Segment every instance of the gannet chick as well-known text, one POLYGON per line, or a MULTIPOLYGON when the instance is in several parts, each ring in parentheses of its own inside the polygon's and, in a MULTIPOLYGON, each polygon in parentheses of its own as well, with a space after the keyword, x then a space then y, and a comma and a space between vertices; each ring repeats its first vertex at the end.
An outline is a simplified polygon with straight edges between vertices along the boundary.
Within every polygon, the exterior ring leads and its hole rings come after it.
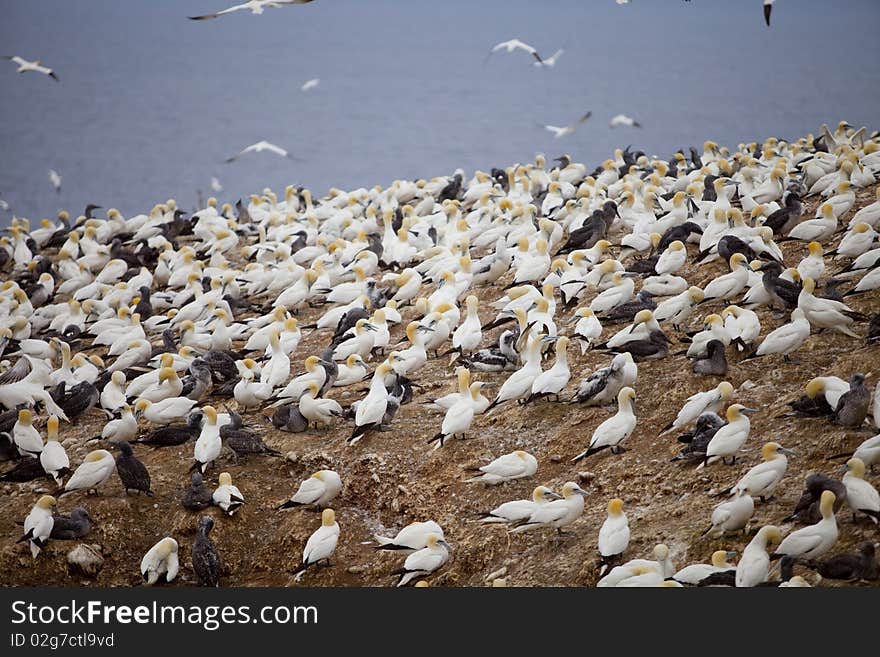
POLYGON ((57 416, 51 415, 47 422, 47 441, 39 456, 40 462, 43 468, 55 481, 59 486, 61 483, 61 476, 69 471, 70 462, 67 454, 64 448, 58 440, 58 436, 59 420, 57 416))
POLYGON ((218 506, 229 516, 234 515, 245 502, 244 498, 240 491, 232 482, 231 476, 228 472, 224 472, 219 475, 218 482, 218 486, 213 493, 212 498, 214 505, 218 506))
POLYGON ((632 432, 636 426, 637 420, 634 410, 635 391, 629 387, 623 387, 618 394, 618 411, 615 415, 601 423, 593 432, 588 448, 573 458, 572 463, 607 448, 611 449, 612 453, 619 453, 625 450, 620 445, 632 432))
POLYGON ((871 401, 871 394, 868 388, 864 385, 865 375, 857 373, 851 377, 849 388, 838 400, 830 419, 835 424, 856 429, 862 425, 868 413, 868 408, 871 401))
POLYGON ((151 489, 151 478, 145 465, 135 457, 131 445, 127 442, 118 442, 113 445, 119 450, 120 454, 116 461, 116 469, 126 494, 131 490, 142 492, 151 497, 154 495, 151 489))
POLYGON ((488 464, 471 470, 479 471, 483 474, 465 480, 469 482, 481 482, 488 485, 494 485, 522 478, 531 477, 537 471, 538 463, 536 458, 523 450, 516 451, 500 456, 488 464))
POLYGON ((736 567, 727 561, 734 556, 733 552, 721 550, 713 552, 710 565, 701 563, 688 565, 677 572, 673 575, 673 579, 683 584, 696 585, 709 576, 715 573, 728 572, 732 573, 735 572, 736 567))
POLYGON ((43 495, 34 506, 24 521, 24 534, 16 543, 28 541, 33 558, 37 557, 41 550, 45 548, 51 534, 54 525, 53 510, 57 503, 54 497, 47 495, 43 495))
POLYGON ((95 490, 102 484, 107 481, 116 469, 116 463, 111 453, 106 450, 101 449, 90 452, 82 463, 74 472, 65 485, 64 492, 68 493, 78 490, 95 490))
POLYGON ((334 509, 327 508, 322 511, 322 524, 309 538, 303 551, 302 562, 294 572, 298 581, 302 577, 306 569, 321 561, 326 561, 328 565, 337 545, 340 529, 336 521, 334 509))
POLYGON ((850 581, 855 580, 876 581, 880 576, 880 570, 875 557, 875 544, 869 540, 859 544, 859 550, 857 554, 848 553, 832 557, 824 561, 811 563, 810 566, 824 578, 850 581))
POLYGON ((205 486, 202 474, 197 471, 192 473, 190 487, 186 489, 182 497, 181 503, 184 508, 194 511, 205 509, 213 503, 213 496, 211 491, 205 486))
POLYGON ((833 492, 836 498, 833 509, 835 513, 842 507, 846 499, 846 488, 842 482, 831 478, 819 473, 812 473, 805 478, 805 487, 792 513, 784 519, 788 521, 793 520, 804 523, 817 523, 822 517, 820 510, 821 494, 827 490, 833 492))
POLYGON ((754 503, 748 487, 738 491, 735 498, 716 505, 713 511, 711 519, 711 526, 702 534, 715 538, 720 537, 727 533, 738 531, 746 527, 754 512, 754 503))
POLYGON ((833 507, 836 497, 833 492, 827 490, 822 493, 820 500, 820 511, 823 517, 818 523, 794 531, 787 535, 774 552, 774 555, 789 555, 796 558, 813 559, 821 556, 834 546, 838 537, 838 529, 833 507))
POLYGON ((543 505, 536 505, 528 519, 517 523, 514 528, 509 531, 513 533, 519 533, 545 527, 554 527, 558 533, 562 533, 562 528, 570 524, 583 514, 584 498, 589 494, 573 482, 566 482, 562 489, 562 499, 556 500, 543 505))
POLYGON ((727 381, 723 381, 715 388, 708 391, 696 393, 689 397, 675 419, 662 430, 660 435, 672 429, 679 429, 688 425, 704 413, 709 412, 718 413, 725 403, 732 397, 734 390, 733 386, 727 381))
POLYGON ((91 519, 87 511, 84 507, 78 506, 71 511, 70 516, 54 515, 54 522, 50 538, 56 540, 75 540, 84 538, 89 534, 92 524, 91 519))
POLYGON ((179 571, 178 544, 176 540, 170 537, 166 537, 157 542, 144 556, 141 562, 140 569, 141 574, 147 586, 152 586, 164 575, 165 581, 169 583, 174 580, 179 571))
POLYGON ((531 515, 537 506, 546 504, 554 500, 562 500, 562 496, 555 493, 549 488, 545 486, 538 486, 533 491, 531 499, 527 500, 516 500, 504 503, 492 510, 480 514, 480 523, 514 523, 527 520, 531 515))
POLYGON ((286 509, 306 505, 314 505, 319 508, 323 508, 341 492, 343 485, 341 478, 334 470, 322 470, 314 473, 308 478, 302 481, 296 493, 287 501, 280 505, 277 509, 286 509))
POLYGON ((735 583, 736 587, 753 587, 767 581, 770 562, 770 558, 767 552, 768 543, 779 542, 781 538, 781 531, 776 527, 769 524, 760 529, 744 550, 741 558, 737 565, 735 583))
POLYGON ((192 549, 192 561, 193 569, 199 581, 202 586, 215 587, 219 586, 219 581, 221 564, 219 556, 214 545, 209 536, 215 521, 209 516, 204 516, 199 520, 199 525, 192 549))
POLYGON ((728 423, 719 429, 708 444, 705 457, 702 465, 707 465, 716 460, 720 459, 726 463, 729 456, 731 459, 730 464, 735 463, 737 453, 747 440, 750 432, 750 422, 747 416, 756 411, 739 404, 733 404, 726 410, 726 416, 728 423))
POLYGON ((762 449, 763 462, 753 467, 731 488, 730 493, 735 494, 748 490, 753 497, 760 497, 763 502, 771 498, 774 491, 784 476, 788 465, 786 454, 793 455, 794 453, 775 442, 769 442, 764 445, 762 449))
POLYGON ((406 559, 402 569, 393 573, 402 575, 396 587, 404 586, 414 579, 426 576, 436 571, 448 561, 450 547, 439 534, 432 533, 427 536, 425 547, 409 555, 406 559))
POLYGON ((627 518, 623 510, 623 500, 615 498, 608 502, 607 517, 600 529, 598 537, 598 548, 601 558, 600 576, 604 574, 608 567, 612 565, 620 559, 628 546, 630 538, 630 531, 627 518))
POLYGON ((852 512, 854 520, 861 514, 867 516, 876 524, 880 523, 880 494, 871 483, 864 479, 865 465, 860 458, 852 458, 846 464, 847 471, 843 478, 843 482, 847 492, 846 501, 852 512))

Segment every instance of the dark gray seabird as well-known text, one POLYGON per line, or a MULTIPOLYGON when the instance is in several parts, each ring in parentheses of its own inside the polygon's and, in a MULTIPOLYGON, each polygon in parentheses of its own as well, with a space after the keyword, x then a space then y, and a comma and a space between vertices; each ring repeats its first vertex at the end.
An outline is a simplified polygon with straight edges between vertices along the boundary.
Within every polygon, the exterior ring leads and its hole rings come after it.
POLYGON ((181 502, 182 506, 188 510, 197 511, 204 509, 212 505, 213 501, 212 492, 204 483, 202 474, 199 472, 193 472, 191 476, 191 485, 183 494, 181 502))
POLYGON ((54 515, 54 522, 50 538, 57 540, 74 540, 86 537, 89 533, 92 527, 92 522, 87 510, 80 506, 75 508, 71 511, 70 516, 54 515))
POLYGON ((792 513, 785 520, 795 520, 804 524, 814 524, 821 520, 821 515, 819 507, 822 491, 829 490, 835 494, 834 511, 837 512, 846 501, 846 488, 842 482, 818 473, 814 473, 807 476, 804 490, 792 513))
POLYGON ((128 490, 136 490, 152 497, 151 482, 149 473, 146 467, 134 454, 131 445, 127 442, 114 442, 113 445, 121 452, 116 458, 116 470, 127 494, 128 490))
POLYGON ((864 383, 866 377, 862 374, 853 374, 850 383, 850 390, 843 394, 838 401, 837 406, 831 416, 831 421, 835 424, 856 429, 862 425, 867 415, 871 397, 870 391, 864 383))
POLYGON ((723 343, 718 340, 712 340, 707 343, 707 356, 703 358, 698 358, 693 361, 692 368, 693 372, 700 375, 723 376, 728 372, 728 365, 725 354, 725 349, 723 343))
POLYGON ((220 559, 215 547, 209 536, 214 524, 213 519, 209 516, 204 516, 199 520, 199 525, 192 549, 192 562, 195 573, 201 585, 213 587, 219 586, 220 568, 220 559))

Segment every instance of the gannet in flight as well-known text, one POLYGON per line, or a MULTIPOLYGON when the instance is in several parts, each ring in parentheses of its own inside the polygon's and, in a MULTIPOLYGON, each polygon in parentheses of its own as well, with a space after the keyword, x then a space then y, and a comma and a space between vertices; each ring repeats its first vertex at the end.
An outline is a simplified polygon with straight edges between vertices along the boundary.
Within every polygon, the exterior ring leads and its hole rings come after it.
POLYGON ((307 81, 301 86, 301 91, 308 91, 318 86, 320 82, 320 78, 315 78, 307 81))
POLYGON ((554 133, 554 137, 558 139, 562 137, 573 133, 579 125, 587 121, 591 116, 592 112, 590 110, 576 121, 564 127, 560 127, 552 125, 543 125, 542 127, 546 130, 554 133))
POLYGON ((537 52, 535 48, 524 42, 514 37, 513 39, 496 44, 489 53, 489 56, 499 50, 506 49, 507 53, 511 53, 515 50, 520 49, 532 55, 536 59, 538 63, 543 63, 543 60, 537 52))
POLYGON ((266 141, 261 141, 247 147, 235 155, 226 159, 227 163, 231 162, 248 153, 254 152, 259 153, 263 151, 269 151, 283 157, 289 158, 290 156, 286 150, 266 141))
POLYGON ((560 56, 564 53, 564 49, 559 49, 550 57, 534 62, 532 66, 539 67, 554 67, 560 56))
POLYGON ((52 78, 57 82, 59 79, 53 69, 43 66, 42 65, 40 60, 28 61, 19 56, 4 56, 3 58, 11 61, 18 66, 17 72, 20 74, 31 72, 40 73, 48 76, 52 78))
POLYGON ((269 7, 273 8, 287 5, 304 4, 313 0, 247 0, 246 2, 236 5, 215 13, 204 15, 187 17, 192 20, 204 20, 216 18, 240 10, 249 9, 253 15, 257 15, 262 14, 265 8, 269 7))
POLYGON ((56 192, 56 193, 60 193, 62 180, 61 176, 54 170, 49 170, 48 174, 49 180, 56 192))
POLYGON ((610 128, 615 128, 619 126, 623 126, 641 128, 642 126, 632 118, 623 114, 616 115, 610 120, 609 125, 610 128))
POLYGON ((763 12, 765 20, 768 27, 770 26, 770 19, 772 11, 772 8, 774 0, 764 0, 763 5, 763 12))
POLYGON ((219 193, 223 191, 223 187, 217 177, 212 176, 210 184, 212 189, 215 193, 219 193))

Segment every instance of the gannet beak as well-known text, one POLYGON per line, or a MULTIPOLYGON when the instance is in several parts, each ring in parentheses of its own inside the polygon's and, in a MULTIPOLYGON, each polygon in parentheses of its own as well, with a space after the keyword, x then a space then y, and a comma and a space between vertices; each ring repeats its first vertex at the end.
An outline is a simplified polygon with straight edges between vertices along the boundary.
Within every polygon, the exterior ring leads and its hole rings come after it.
POLYGON ((564 499, 561 495, 551 492, 544 494, 545 498, 547 498, 553 500, 559 500, 564 499))
POLYGON ((578 487, 574 489, 574 493, 575 492, 583 496, 583 497, 587 497, 588 496, 588 492, 579 487, 578 487))
POLYGON ((797 453, 793 450, 787 448, 781 447, 780 447, 778 451, 793 457, 797 456, 797 453))
POLYGON ((554 336, 546 335, 541 337, 541 342, 544 343, 551 343, 556 342, 559 338, 561 336, 554 336))
POLYGON ((759 412, 755 409, 747 408, 742 408, 740 412, 747 415, 750 415, 754 413, 759 412))
POLYGON ((498 387, 499 384, 496 382, 481 382, 483 388, 493 388, 498 387))
POLYGON ((417 330, 417 331, 430 332, 434 332, 434 330, 432 327, 420 325, 417 330))
POLYGON ((737 553, 736 551, 727 551, 726 554, 726 559, 730 560, 736 557, 737 553))
POLYGON ((376 326, 370 323, 366 323, 363 325, 366 330, 375 332, 379 329, 376 326))

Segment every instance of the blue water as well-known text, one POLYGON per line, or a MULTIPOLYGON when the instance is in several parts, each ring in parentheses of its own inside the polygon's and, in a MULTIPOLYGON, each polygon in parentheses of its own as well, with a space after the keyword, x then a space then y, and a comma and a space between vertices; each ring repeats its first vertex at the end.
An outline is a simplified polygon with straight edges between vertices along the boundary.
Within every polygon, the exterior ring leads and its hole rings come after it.
POLYGON ((133 215, 171 196, 188 209, 216 175, 224 186, 223 199, 296 182, 322 193, 328 188, 386 185, 396 178, 417 178, 530 161, 538 151, 554 156, 564 152, 593 165, 627 143, 662 156, 710 137, 730 146, 771 135, 796 137, 838 120, 880 128, 880 1, 777 0, 771 29, 764 25, 759 0, 637 0, 622 8, 610 0, 504 1, 434 0, 318 0, 308 5, 269 10, 260 17, 242 13, 207 22, 190 22, 184 16, 220 10, 226 0, 76 0, 3 0, 0 4, 0 54, 19 54, 54 67, 62 82, 35 75, 17 76, 11 63, 0 60, 0 197, 11 205, 0 221, 12 214, 40 218, 67 207, 78 213, 89 201, 133 215), (489 47, 516 35, 547 56, 562 46, 566 51, 554 69, 535 69, 526 53, 497 54, 484 64, 489 47), (260 153, 226 165, 223 158, 262 138, 291 150, 297 161, 260 153), (589 109, 594 118, 571 136, 556 141, 538 123, 567 124, 589 109), (645 128, 609 130, 607 121, 619 111, 635 117, 645 128), (62 192, 55 195, 46 175, 51 167, 63 176, 62 192), (307 94, 299 90, 304 80, 321 77, 321 85, 307 94))

